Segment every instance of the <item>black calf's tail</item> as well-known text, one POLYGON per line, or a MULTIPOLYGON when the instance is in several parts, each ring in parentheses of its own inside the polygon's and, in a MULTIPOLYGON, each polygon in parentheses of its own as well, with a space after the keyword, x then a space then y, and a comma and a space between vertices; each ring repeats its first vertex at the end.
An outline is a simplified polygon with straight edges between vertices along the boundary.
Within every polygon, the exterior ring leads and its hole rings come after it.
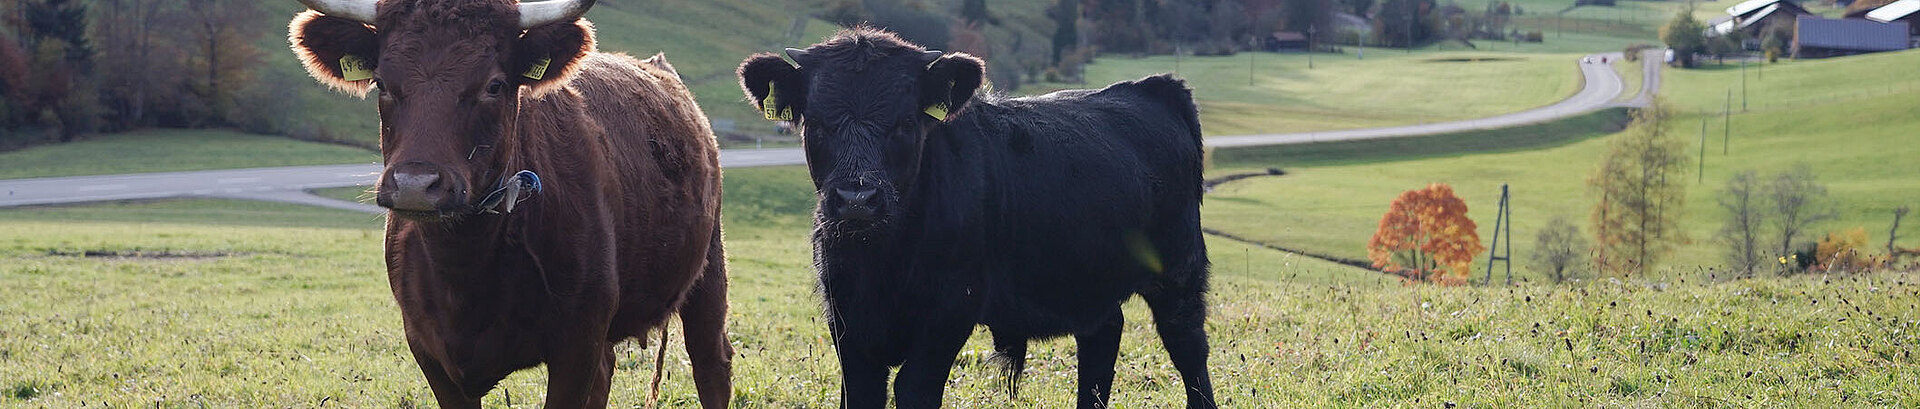
POLYGON ((1009 399, 1017 399, 1020 378, 1026 363, 1027 343, 1025 338, 1012 337, 994 333, 993 338, 995 352, 990 361, 999 366, 1005 379, 1009 399))
POLYGON ((1175 77, 1171 74, 1158 74, 1140 79, 1135 82, 1144 92, 1165 104, 1178 113, 1190 135, 1195 146, 1202 146, 1202 135, 1200 123, 1198 119, 1198 109, 1193 100, 1192 91, 1183 80, 1175 77))

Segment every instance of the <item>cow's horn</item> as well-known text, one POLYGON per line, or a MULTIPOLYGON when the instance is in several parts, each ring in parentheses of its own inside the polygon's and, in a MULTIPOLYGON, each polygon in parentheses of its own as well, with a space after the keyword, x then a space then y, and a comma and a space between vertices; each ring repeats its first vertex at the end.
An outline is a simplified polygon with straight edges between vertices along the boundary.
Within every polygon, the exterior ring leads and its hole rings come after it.
POLYGON ((519 24, 521 29, 529 29, 553 23, 573 21, 582 16, 595 4, 595 0, 554 0, 550 1, 519 3, 520 17, 519 24))
POLYGON ((309 8, 329 16, 347 19, 371 25, 376 20, 376 0, 299 0, 309 8))
POLYGON ((930 65, 944 55, 944 52, 936 50, 926 50, 919 56, 923 65, 930 65))
POLYGON ((810 54, 807 51, 793 48, 785 48, 784 53, 791 59, 800 64, 805 64, 802 60, 810 54))

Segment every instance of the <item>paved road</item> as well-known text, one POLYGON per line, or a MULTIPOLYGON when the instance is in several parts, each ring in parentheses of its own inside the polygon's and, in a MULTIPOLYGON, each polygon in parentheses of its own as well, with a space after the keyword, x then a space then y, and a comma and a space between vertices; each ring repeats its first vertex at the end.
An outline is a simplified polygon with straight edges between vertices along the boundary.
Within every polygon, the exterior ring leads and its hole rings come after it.
MULTIPOLYGON (((1484 118, 1404 126, 1297 133, 1213 137, 1206 140, 1207 145, 1217 147, 1239 147, 1417 136, 1509 127, 1547 121, 1582 114, 1597 109, 1615 106, 1612 102, 1623 93, 1623 81, 1610 66, 1598 62, 1603 58, 1607 61, 1619 60, 1622 54, 1615 52, 1587 56, 1577 62, 1584 78, 1584 87, 1571 97, 1547 106, 1514 113, 1484 118)), ((1657 73, 1657 64, 1651 72, 1657 73)))
MULTIPOLYGON (((97 201, 189 197, 217 197, 284 202, 377 213, 383 210, 371 205, 317 197, 304 192, 311 189, 371 185, 381 169, 378 164, 311 166, 0 180, 0 207, 40 205, 97 201)), ((1643 86, 1637 98, 1621 104, 1612 103, 1623 93, 1621 79, 1605 64, 1578 62, 1586 84, 1576 95, 1551 105, 1517 113, 1477 119, 1407 126, 1301 133, 1213 137, 1206 140, 1208 146, 1227 147, 1291 144, 1425 135, 1514 126, 1562 118, 1612 106, 1644 106, 1658 85, 1660 53, 1656 50, 1647 53, 1643 86)), ((799 148, 722 150, 720 160, 722 167, 732 168, 804 164, 804 157, 799 148)), ((1614 61, 1622 55, 1616 52, 1587 56, 1597 61, 1601 56, 1614 61)))

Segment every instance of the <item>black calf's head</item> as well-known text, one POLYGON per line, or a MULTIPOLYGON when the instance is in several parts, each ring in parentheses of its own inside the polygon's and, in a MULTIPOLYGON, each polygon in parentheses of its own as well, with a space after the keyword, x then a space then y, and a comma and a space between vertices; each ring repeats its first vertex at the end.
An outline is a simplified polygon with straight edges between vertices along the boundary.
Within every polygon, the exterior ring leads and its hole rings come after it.
POLYGON ((882 226, 896 217, 904 199, 911 196, 920 166, 922 148, 930 132, 961 113, 983 80, 983 63, 972 56, 930 51, 881 30, 859 28, 841 31, 826 41, 803 50, 786 49, 794 65, 773 54, 756 54, 743 62, 738 73, 748 98, 772 120, 794 121, 800 124, 809 170, 821 200, 821 210, 828 222, 852 226, 882 226))

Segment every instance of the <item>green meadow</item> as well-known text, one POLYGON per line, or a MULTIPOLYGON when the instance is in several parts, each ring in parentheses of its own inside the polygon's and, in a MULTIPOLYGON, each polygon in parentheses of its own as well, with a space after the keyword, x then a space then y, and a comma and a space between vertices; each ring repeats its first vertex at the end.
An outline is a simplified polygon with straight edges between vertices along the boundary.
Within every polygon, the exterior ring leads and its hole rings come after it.
POLYGON ((377 153, 358 147, 298 141, 282 137, 248 134, 227 130, 185 129, 181 130, 150 130, 94 136, 79 142, 38 146, 10 152, 0 152, 0 179, 222 169, 256 167, 359 163, 377 163, 380 159, 377 153))
MULTIPOLYGON (((1703 280, 1605 281, 1580 285, 1461 288, 1406 286, 1384 275, 1215 238, 1209 241, 1215 284, 1211 295, 1212 373, 1226 407, 1373 406, 1802 406, 1919 404, 1914 357, 1920 277, 1909 273, 1713 282, 1703 280)), ((39 407, 118 406, 191 407, 431 407, 431 397, 406 351, 380 259, 379 216, 285 205, 208 200, 182 200, 0 210, 0 286, 9 294, 0 303, 0 404, 39 407)), ((838 372, 820 315, 809 259, 810 185, 797 167, 727 171, 726 233, 733 286, 730 336, 737 350, 735 402, 745 408, 831 407, 836 403, 838 372)), ((962 352, 946 397, 954 407, 1063 407, 1070 404, 1074 379, 1073 344, 1064 340, 1035 343, 1020 397, 1005 396, 997 369, 985 361, 990 344, 982 332, 962 352)), ((1175 407, 1182 391, 1140 302, 1130 302, 1114 397, 1115 408, 1175 407)), ((644 405, 653 351, 636 342, 619 347, 614 402, 619 408, 644 405)), ((486 401, 490 407, 538 407, 545 380, 542 368, 510 376, 486 401)), ((663 407, 695 406, 687 365, 678 346, 670 346, 661 400, 663 407)))
MULTIPOLYGON (((1665 265, 1670 270, 1692 272, 1719 266, 1719 248, 1714 236, 1724 214, 1716 205, 1717 193, 1732 174, 1751 169, 1768 175, 1804 162, 1827 184, 1838 218, 1816 226, 1816 233, 1864 226, 1882 244, 1895 207, 1920 202, 1920 164, 1910 160, 1920 154, 1920 106, 1912 103, 1920 94, 1920 80, 1893 74, 1920 62, 1920 52, 1907 51, 1836 59, 1786 62, 1761 69, 1749 68, 1746 90, 1748 108, 1741 112, 1739 67, 1665 71, 1662 94, 1678 112, 1666 127, 1690 142, 1694 161, 1704 157, 1704 174, 1689 170, 1685 209, 1680 225, 1687 238, 1665 265), (1733 92, 1731 115, 1721 117, 1730 88, 1733 92)), ((1353 150, 1316 146, 1256 148, 1240 152, 1216 152, 1216 175, 1278 166, 1288 171, 1287 176, 1250 179, 1218 186, 1202 208, 1209 226, 1278 246, 1336 258, 1365 259, 1365 245, 1390 201, 1399 193, 1434 183, 1450 183, 1468 204, 1482 240, 1491 240, 1500 185, 1510 185, 1514 212, 1514 255, 1525 258, 1536 230, 1557 215, 1584 224, 1596 198, 1587 194, 1586 180, 1598 166, 1610 132, 1580 125, 1556 131, 1552 123, 1537 126, 1540 138, 1578 141, 1547 149, 1440 157, 1395 156, 1394 152, 1447 152, 1461 140, 1485 141, 1488 133, 1375 141, 1362 145, 1380 155, 1338 160, 1353 150)), ((1495 137, 1516 129, 1491 132, 1495 137)))
MULTIPOLYGON (((1516 259, 1530 255, 1535 231, 1554 215, 1585 225, 1593 202, 1584 183, 1629 114, 1617 108, 1515 128, 1426 137, 1217 150, 1209 177, 1279 168, 1287 174, 1219 184, 1204 200, 1203 225, 1262 245, 1209 236, 1211 372, 1223 407, 1919 407, 1920 274, 1908 272, 1731 279, 1710 270, 1718 265, 1716 191, 1737 171, 1775 172, 1804 162, 1828 185, 1838 218, 1815 227, 1815 234, 1858 226, 1884 233, 1894 207, 1920 202, 1920 80, 1908 75, 1920 51, 1844 58, 1664 71, 1661 93, 1677 112, 1666 128, 1686 137, 1706 170, 1688 190, 1681 226, 1688 238, 1656 273, 1646 277, 1605 277, 1552 286, 1518 262, 1516 286, 1450 287, 1405 284, 1390 276, 1322 259, 1365 259, 1364 245, 1394 195, 1435 182, 1452 183, 1488 241, 1500 185, 1512 188, 1516 259)), ((406 346, 381 259, 383 216, 301 206, 213 199, 179 199, 0 209, 0 372, 0 407, 434 407, 406 346)), ((1547 43, 1452 45, 1318 55, 1264 54, 1250 56, 1179 58, 1177 69, 1196 89, 1209 135, 1371 127, 1481 117, 1547 105, 1578 89, 1578 56, 1642 42, 1682 4, 1628 1, 1615 8, 1565 8, 1563 1, 1521 0, 1520 30, 1544 29, 1547 43)), ((838 368, 821 314, 811 262, 812 187, 801 167, 726 170, 724 218, 732 288, 729 338, 737 349, 734 400, 742 408, 820 408, 837 406, 838 368)), ((766 2, 669 0, 635 6, 609 1, 592 11, 604 50, 666 51, 710 115, 765 127, 739 98, 730 70, 747 54, 820 38, 828 25, 811 21, 800 41, 786 37, 794 12, 766 2)), ((0 154, 0 178, 378 161, 376 152, 221 131, 143 131, 0 154)), ((1070 407, 1074 393, 1075 346, 1065 339, 1035 343, 1019 397, 1008 397, 982 331, 962 351, 945 395, 950 407, 1070 407)), ((1179 407, 1184 395, 1141 302, 1131 301, 1114 388, 1115 408, 1179 407)), ((352 142, 374 143, 372 103, 325 93, 319 85, 301 83, 298 97, 315 111, 307 118, 352 142)), ((619 346, 613 400, 616 407, 643 407, 653 369, 651 340, 619 346)), ((1088 87, 1174 69, 1175 58, 1112 56, 1088 65, 1088 87)), ((698 405, 677 333, 669 344, 660 404, 666 408, 698 405)), ((511 376, 485 400, 488 407, 539 407, 547 377, 537 368, 511 376)), ((315 191, 344 201, 365 199, 364 186, 315 191)), ((1040 2, 1006 6, 1012 19, 1032 18, 1040 2)), ((285 52, 268 52, 270 63, 304 77, 285 52)), ((1723 0, 1695 10, 1705 18, 1736 1, 1723 0)), ((1637 90, 1638 65, 1615 64, 1637 90)), ((270 1, 275 13, 291 15, 299 6, 270 1)), ((1083 84, 1038 84, 1024 93, 1083 84)))

